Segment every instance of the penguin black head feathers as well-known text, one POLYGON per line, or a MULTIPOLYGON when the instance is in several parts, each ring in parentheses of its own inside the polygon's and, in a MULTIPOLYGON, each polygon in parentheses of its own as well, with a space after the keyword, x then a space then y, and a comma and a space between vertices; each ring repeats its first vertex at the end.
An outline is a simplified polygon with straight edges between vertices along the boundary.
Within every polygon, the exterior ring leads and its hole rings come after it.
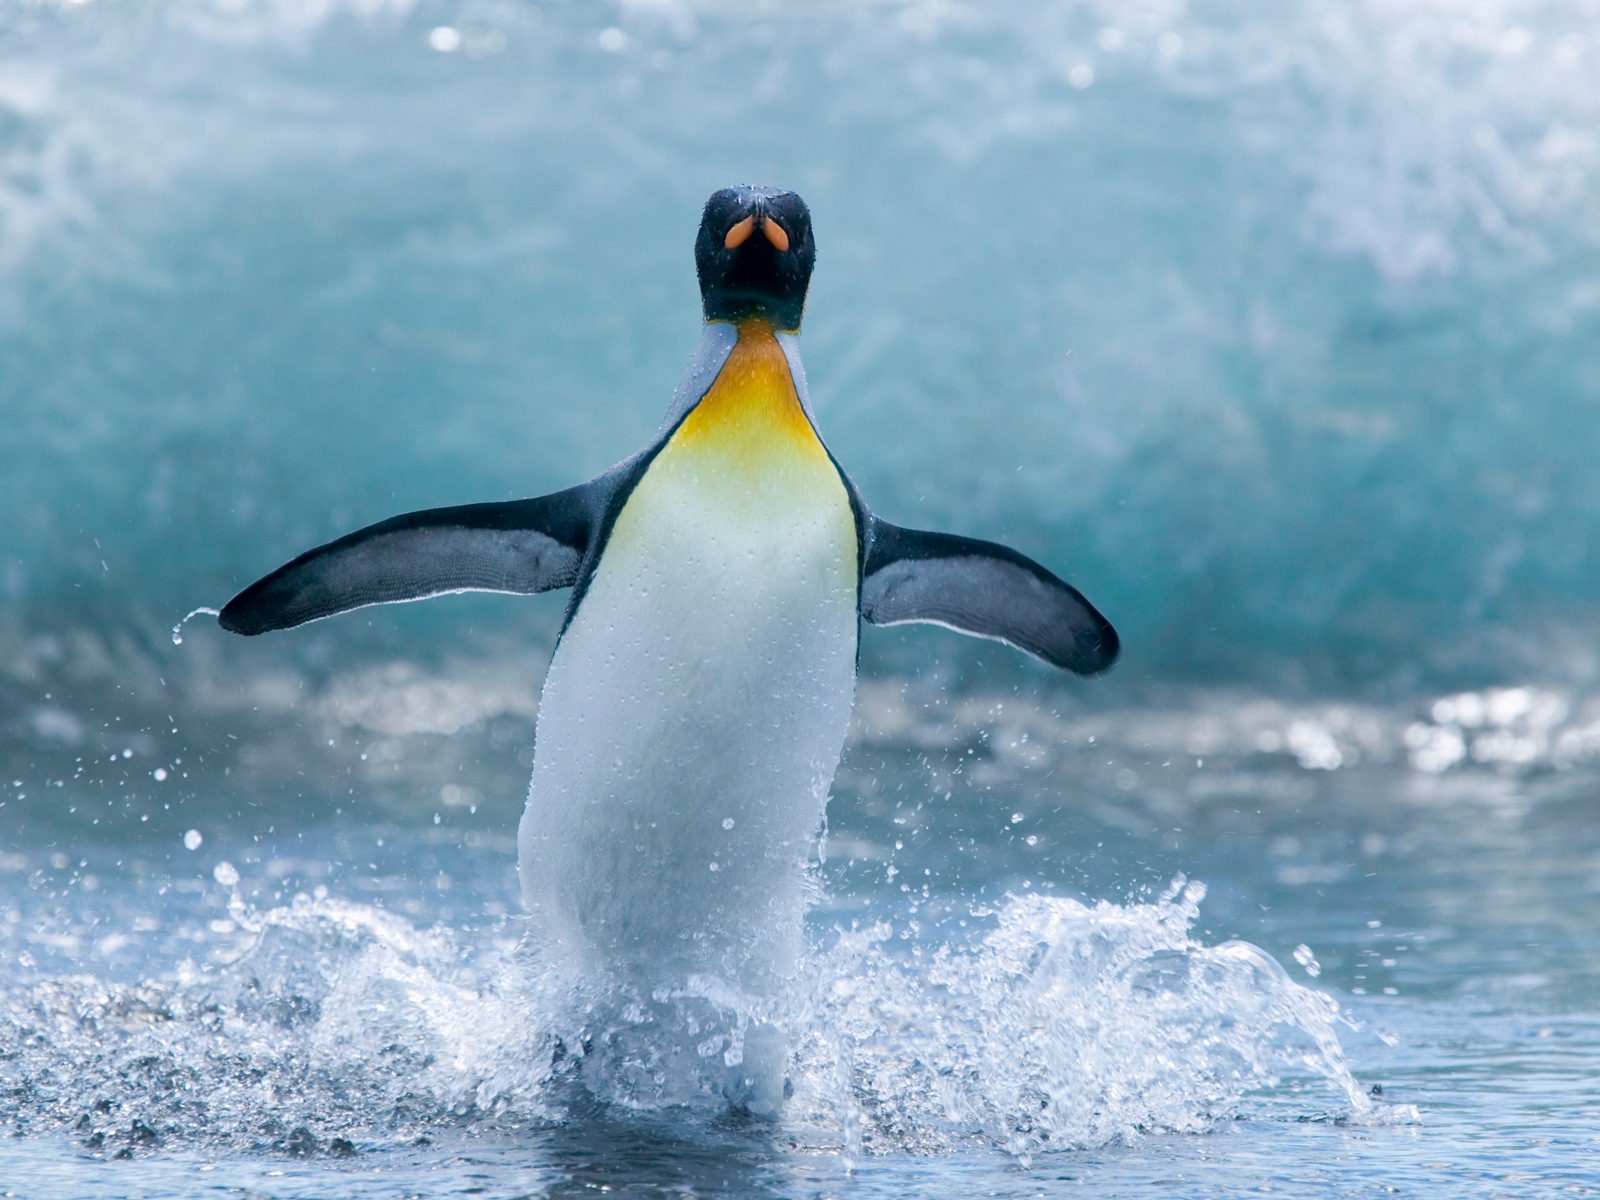
POLYGON ((741 186, 718 190, 706 203, 694 250, 706 321, 738 321, 748 318, 765 318, 778 330, 796 331, 801 323, 806 295, 815 260, 815 248, 810 213, 804 201, 794 192, 762 187, 741 186))

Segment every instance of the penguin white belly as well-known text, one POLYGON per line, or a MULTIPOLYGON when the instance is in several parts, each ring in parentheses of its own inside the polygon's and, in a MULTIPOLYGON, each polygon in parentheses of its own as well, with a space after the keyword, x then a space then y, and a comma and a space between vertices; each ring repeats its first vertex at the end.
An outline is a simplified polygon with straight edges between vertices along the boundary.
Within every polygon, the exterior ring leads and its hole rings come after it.
POLYGON ((805 900, 803 863, 821 820, 853 705, 857 638, 858 552, 854 519, 843 483, 800 408, 780 348, 760 330, 745 331, 717 381, 645 472, 616 521, 598 567, 552 661, 541 701, 530 795, 518 838, 523 893, 548 948, 584 971, 612 970, 659 979, 706 971, 759 989, 791 972, 800 951, 805 900))

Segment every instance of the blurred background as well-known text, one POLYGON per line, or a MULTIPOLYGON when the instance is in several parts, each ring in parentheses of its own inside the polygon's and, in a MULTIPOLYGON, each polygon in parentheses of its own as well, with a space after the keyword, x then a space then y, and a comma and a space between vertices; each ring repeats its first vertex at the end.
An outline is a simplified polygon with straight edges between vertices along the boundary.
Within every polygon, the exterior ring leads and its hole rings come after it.
MULTIPOLYGON (((156 639, 190 607, 215 603, 298 550, 399 510, 542 493, 587 478, 645 443, 698 336, 691 240, 705 195, 732 180, 795 187, 813 206, 820 250, 804 349, 823 436, 888 519, 1012 541, 1080 584, 1125 632, 1124 676, 1320 690, 1446 688, 1595 676, 1600 494, 1600 5, 1587 0, 1204 2, 734 4, 651 0, 606 4, 402 0, 5 0, 0 16, 0 603, 13 674, 30 639, 123 633, 156 639)), ((319 629, 318 644, 400 636, 426 657, 475 630, 555 620, 538 602, 463 600, 319 629)), ((917 634, 913 661, 971 653, 949 638, 917 634)), ((905 643, 869 635, 870 667, 905 643)))

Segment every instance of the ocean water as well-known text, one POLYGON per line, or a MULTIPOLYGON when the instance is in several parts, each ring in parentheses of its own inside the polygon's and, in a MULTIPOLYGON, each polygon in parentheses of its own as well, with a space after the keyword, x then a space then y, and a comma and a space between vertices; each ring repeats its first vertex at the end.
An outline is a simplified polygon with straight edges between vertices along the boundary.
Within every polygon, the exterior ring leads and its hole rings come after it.
POLYGON ((1027 1196, 1064 1194, 1534 1196, 1600 1194, 1600 553, 1600 236, 1600 3, 1493 0, 765 4, 355 0, 0 0, 0 1126, 0 1196, 1027 1196), (733 180, 791 185, 812 205, 820 256, 802 343, 823 436, 886 519, 1008 541, 1078 583, 1123 632, 1125 658, 1109 678, 1077 681, 937 629, 865 630, 857 715, 812 862, 805 965, 783 997, 749 997, 713 978, 670 979, 646 994, 554 972, 525 928, 514 862, 539 692, 563 599, 468 597, 379 609, 248 642, 184 617, 314 543, 403 509, 537 494, 589 478, 648 439, 698 335, 691 238, 705 195, 733 180), (775 1120, 727 1110, 711 1083, 759 1025, 784 1031, 790 1095, 775 1120))

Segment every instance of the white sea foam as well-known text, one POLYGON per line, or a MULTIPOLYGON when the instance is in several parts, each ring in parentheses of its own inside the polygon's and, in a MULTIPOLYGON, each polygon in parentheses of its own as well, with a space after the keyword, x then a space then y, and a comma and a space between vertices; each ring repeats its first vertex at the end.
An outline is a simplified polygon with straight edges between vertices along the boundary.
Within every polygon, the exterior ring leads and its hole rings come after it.
POLYGON ((360 904, 305 898, 265 912, 229 907, 246 940, 229 965, 161 984, 51 977, 0 992, 0 1021, 15 1052, 1 1065, 11 1122, 71 1126, 109 1148, 142 1127, 163 1141, 294 1147, 401 1141, 462 1121, 564 1123, 593 1103, 705 1122, 725 1109, 720 1083, 767 1029, 783 1031, 791 1093, 779 1126, 805 1144, 859 1154, 994 1144, 1023 1159, 1051 1149, 1100 1145, 1157 1131, 1204 1132, 1286 1077, 1318 1085, 1284 1090, 1271 1102, 1303 1116, 1332 1112, 1347 1120, 1404 1119, 1415 1112, 1374 1109, 1349 1074, 1337 1036, 1343 1017, 1333 999, 1293 982, 1268 955, 1239 941, 1204 946, 1189 934, 1204 889, 1180 882, 1156 902, 1122 905, 1020 895, 969 917, 981 935, 956 945, 924 937, 911 956, 899 951, 889 923, 844 932, 813 952, 786 998, 754 1000, 714 977, 666 981, 649 993, 560 975, 503 929, 473 956, 459 938, 360 904))
MULTIPOLYGON (((1528 221, 1581 204, 1600 168, 1600 95, 1590 86, 1600 48, 1591 10, 1564 3, 1481 0, 1460 4, 1306 1, 1281 8, 1272 24, 1233 21, 1226 14, 1178 5, 1127 6, 1105 0, 960 10, 907 0, 856 12, 837 9, 825 23, 852 38, 855 55, 879 63, 885 86, 911 86, 899 73, 908 62, 941 62, 949 47, 978 34, 1008 47, 1003 57, 965 60, 990 88, 964 91, 964 113, 952 121, 945 93, 926 95, 941 118, 922 127, 922 139, 949 157, 967 161, 1008 140, 1050 138, 1077 122, 1059 92, 1130 83, 1210 101, 1226 96, 1241 147, 1279 162, 1306 184, 1302 217, 1307 236, 1333 250, 1361 255, 1396 281, 1454 269, 1462 239, 1481 235, 1530 249, 1541 237, 1528 221)), ((29 131, 0 162, 0 263, 14 263, 42 241, 107 229, 105 204, 123 188, 166 190, 195 171, 275 169, 284 151, 326 149, 334 133, 325 121, 262 133, 246 156, 238 134, 259 113, 214 111, 202 121, 187 120, 182 94, 161 88, 109 91, 78 86, 78 67, 98 67, 124 30, 116 6, 7 0, 9 10, 58 10, 56 22, 29 35, 77 34, 88 51, 11 63, 0 77, 0 111, 29 131)), ((226 48, 304 47, 330 28, 354 25, 377 33, 408 29, 417 48, 463 47, 478 57, 535 41, 587 48, 595 43, 592 22, 529 13, 483 1, 460 6, 452 26, 435 23, 442 9, 412 0, 170 0, 162 8, 172 35, 226 48)), ((621 57, 648 61, 711 32, 727 38, 744 7, 719 0, 626 6, 599 40, 621 57)), ((810 54, 811 19, 764 51, 782 57, 810 54)), ((204 79, 205 67, 190 61, 184 70, 204 79)))

